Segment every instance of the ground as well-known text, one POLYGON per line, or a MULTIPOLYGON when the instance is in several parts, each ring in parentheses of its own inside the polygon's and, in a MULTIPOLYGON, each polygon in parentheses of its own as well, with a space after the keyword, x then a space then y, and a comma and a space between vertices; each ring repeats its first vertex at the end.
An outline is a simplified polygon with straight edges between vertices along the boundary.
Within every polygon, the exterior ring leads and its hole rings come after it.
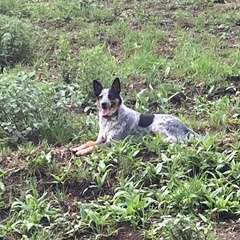
POLYGON ((9 17, 15 16, 24 22, 34 25, 33 35, 28 39, 31 50, 23 60, 7 57, 15 54, 5 54, 5 35, 0 46, 3 53, 0 57, 2 81, 7 85, 0 85, 0 98, 2 102, 0 118, 0 239, 126 239, 130 240, 159 239, 197 239, 240 239, 239 206, 240 157, 239 144, 240 73, 239 56, 240 6, 238 1, 120 1, 70 1, 68 5, 63 0, 35 1, 13 0, 9 6, 8 0, 0 4, 0 13, 9 17), (122 95, 127 105, 139 111, 151 113, 156 112, 176 114, 205 139, 183 144, 169 145, 163 142, 160 136, 147 136, 143 138, 130 138, 115 144, 110 149, 99 149, 89 156, 77 157, 69 149, 97 136, 97 114, 91 87, 92 79, 100 79, 108 85, 115 76, 120 76, 123 87, 122 95), (33 82, 46 91, 54 86, 41 101, 52 102, 51 108, 35 106, 38 95, 31 97, 32 91, 28 92, 23 82, 22 91, 26 93, 23 101, 18 94, 20 83, 8 85, 20 72, 35 71, 29 78, 29 87, 33 82), (27 127, 17 136, 25 136, 14 142, 9 140, 25 123, 27 127), (63 111, 59 111, 57 94, 67 102, 63 111), (28 102, 28 96, 30 105, 22 111, 17 108, 23 102, 28 102), (24 135, 29 126, 34 130, 28 134, 24 135), (60 113, 53 121, 45 115, 56 116, 60 113), (9 97, 4 95, 7 89, 11 89, 9 97), (46 128, 40 129, 41 123, 46 128))

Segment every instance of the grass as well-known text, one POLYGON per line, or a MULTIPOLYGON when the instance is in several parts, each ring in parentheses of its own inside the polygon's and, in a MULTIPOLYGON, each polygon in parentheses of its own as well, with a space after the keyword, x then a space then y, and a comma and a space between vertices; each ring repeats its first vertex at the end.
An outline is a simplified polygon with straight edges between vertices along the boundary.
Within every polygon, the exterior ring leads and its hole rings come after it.
POLYGON ((7 239, 141 239, 167 239, 174 240, 205 239, 209 240, 238 239, 239 231, 240 199, 240 155, 239 132, 240 118, 239 77, 240 73, 239 28, 240 15, 237 1, 230 0, 224 4, 213 1, 109 1, 89 1, 61 0, 47 1, 3 0, 0 4, 0 20, 3 26, 0 32, 0 62, 1 66, 0 115, 0 239, 7 239), (98 122, 91 85, 93 79, 99 79, 108 86, 115 76, 119 76, 123 85, 122 94, 127 105, 139 111, 147 113, 157 112, 175 114, 203 137, 184 144, 165 144, 160 136, 129 137, 108 148, 99 149, 86 157, 76 157, 69 151, 69 147, 97 137, 98 122))

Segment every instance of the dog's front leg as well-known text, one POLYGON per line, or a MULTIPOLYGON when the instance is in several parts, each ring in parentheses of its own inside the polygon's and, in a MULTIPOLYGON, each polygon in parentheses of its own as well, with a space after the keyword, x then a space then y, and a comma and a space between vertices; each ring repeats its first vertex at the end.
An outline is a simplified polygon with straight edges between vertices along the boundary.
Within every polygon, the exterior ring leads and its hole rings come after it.
POLYGON ((78 156, 90 154, 93 150, 94 148, 94 146, 89 146, 89 147, 82 149, 79 150, 74 154, 78 156))
POLYGON ((94 148, 94 146, 101 144, 103 142, 103 138, 102 129, 100 129, 97 139, 95 142, 91 141, 86 142, 88 143, 83 144, 80 146, 76 148, 75 148, 71 150, 75 151, 75 153, 77 156, 84 155, 88 154, 92 152, 94 148))
POLYGON ((81 145, 75 148, 70 148, 71 151, 76 152, 80 152, 78 151, 86 149, 94 145, 95 142, 91 141, 88 141, 88 142, 81 145))
POLYGON ((78 156, 82 155, 86 155, 90 153, 94 150, 94 148, 98 147, 102 148, 100 147, 109 147, 111 145, 112 137, 110 133, 109 136, 107 138, 106 142, 103 143, 104 139, 102 135, 102 134, 99 133, 97 140, 94 142, 93 146, 90 146, 86 148, 82 149, 81 149, 75 153, 78 156))
POLYGON ((101 128, 100 131, 99 131, 97 139, 94 143, 94 145, 97 145, 103 142, 103 132, 101 128))

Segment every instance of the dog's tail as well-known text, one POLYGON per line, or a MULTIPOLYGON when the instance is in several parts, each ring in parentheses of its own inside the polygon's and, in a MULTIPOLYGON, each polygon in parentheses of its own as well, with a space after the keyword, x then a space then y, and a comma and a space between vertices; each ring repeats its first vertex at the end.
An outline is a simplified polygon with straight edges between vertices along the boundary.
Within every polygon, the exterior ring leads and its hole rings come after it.
POLYGON ((200 137, 200 135, 194 131, 192 129, 188 128, 187 139, 188 139, 192 137, 196 138, 200 137))

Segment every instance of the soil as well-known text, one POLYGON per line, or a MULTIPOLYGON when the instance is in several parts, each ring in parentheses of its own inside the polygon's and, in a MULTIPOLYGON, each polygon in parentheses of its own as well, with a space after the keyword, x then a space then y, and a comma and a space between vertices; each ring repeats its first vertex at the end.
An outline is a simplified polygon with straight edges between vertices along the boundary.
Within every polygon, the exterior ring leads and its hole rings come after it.
POLYGON ((109 239, 113 240, 142 240, 146 239, 139 233, 139 231, 134 228, 130 223, 124 222, 120 224, 119 225, 119 229, 118 234, 113 237, 109 239))
MULTIPOLYGON (((158 54, 166 53, 171 59, 173 56, 173 50, 176 46, 174 34, 171 30, 175 28, 178 23, 172 14, 172 12, 183 7, 169 6, 169 4, 163 4, 159 5, 150 4, 148 9, 150 15, 162 13, 163 19, 160 27, 166 27, 169 31, 168 39, 164 45, 162 44, 157 45, 155 52, 158 54)), ((4 178, 4 183, 7 187, 13 193, 14 197, 17 197, 21 188, 21 181, 20 176, 26 173, 24 169, 24 163, 21 155, 19 151, 15 151, 10 154, 11 155, 0 157, 0 167, 8 172, 4 178), (12 169, 22 169, 17 172, 12 171, 12 169)), ((91 191, 83 193, 80 189, 86 189, 90 182, 87 178, 86 181, 80 183, 77 181, 66 181, 62 187, 68 188, 69 198, 64 204, 65 204, 64 208, 69 209, 72 213, 76 210, 72 203, 74 199, 84 199, 85 201, 93 199, 100 194, 98 190, 91 189, 91 191)), ((234 222, 230 222, 227 220, 216 225, 213 233, 217 236, 217 240, 240 240, 240 223, 234 222)), ((129 222, 122 222, 117 225, 118 231, 115 236, 106 238, 104 239, 115 240, 143 240, 145 239, 136 228, 134 228, 129 222)), ((136 74, 130 77, 129 85, 126 87, 139 91, 147 87, 145 76, 136 74)), ((65 164, 73 159, 73 153, 64 147, 54 148, 54 153, 60 163, 65 164)), ((117 41, 109 41, 107 44, 112 54, 117 58, 121 55, 121 48, 117 41)), ((239 25, 238 21, 233 29, 227 29, 228 32, 232 32, 227 40, 232 47, 235 47, 237 43, 237 39, 236 30, 239 25)), ((240 76, 228 76, 225 80, 232 84, 239 89, 237 89, 239 92, 240 86, 240 76)), ((219 9, 223 9, 228 7, 235 8, 239 8, 239 4, 237 2, 231 1, 233 3, 225 4, 217 3, 214 7, 219 9)), ((124 16, 130 17, 133 13, 131 9, 131 1, 129 1, 123 9, 122 14, 124 16)), ((192 9, 194 16, 205 10, 205 4, 197 5, 192 9)), ((0 222, 4 220, 8 215, 10 209, 2 209, 0 213, 0 222)), ((188 29, 194 27, 191 22, 183 22, 179 24, 183 28, 188 29)), ((189 86, 186 89, 187 95, 192 97, 199 92, 192 92, 193 86, 189 86)), ((141 23, 132 22, 132 28, 141 28, 141 23)), ((46 187, 44 179, 39 183, 44 185, 38 187, 43 190, 46 187)), ((72 50, 73 56, 78 50, 78 48, 73 48, 72 50)), ((56 22, 57 27, 61 27, 64 25, 60 22, 56 22)), ((53 73, 52 75, 55 79, 58 73, 53 73)), ((50 69, 58 70, 53 66, 49 66, 50 69)), ((218 94, 224 95, 227 92, 218 92, 218 94)), ((78 239, 88 239, 83 236, 78 239)), ((56 65, 56 63, 52 61, 52 65, 56 65)), ((218 31, 223 31, 219 27, 218 31)), ((71 31, 79 31, 78 29, 71 31)), ((144 155, 144 152, 139 153, 144 155)))
POLYGON ((239 240, 240 238, 240 223, 228 222, 224 222, 226 223, 221 223, 217 225, 214 231, 217 237, 217 240, 239 240))
MULTIPOLYGON (((49 191, 50 187, 54 191, 55 187, 60 188, 66 188, 69 195, 67 200, 62 203, 61 207, 67 211, 68 210, 71 215, 75 216, 77 210, 75 205, 73 204, 74 200, 90 201, 95 198, 102 194, 105 194, 105 192, 101 192, 97 189, 92 189, 83 193, 83 190, 88 188, 86 187, 90 185, 90 180, 82 181, 80 182, 76 180, 66 181, 62 184, 51 186, 45 183, 50 180, 48 176, 43 173, 35 173, 35 177, 40 174, 41 181, 39 181, 38 188, 39 192, 45 191, 43 190, 47 188, 49 191)), ((226 220, 217 224, 212 233, 216 236, 216 240, 240 240, 240 223, 226 219, 226 220)), ((105 237, 100 239, 107 240, 145 240, 144 236, 142 236, 139 230, 134 227, 128 222, 123 222, 115 224, 117 230, 115 236, 105 237)), ((23 178, 32 173, 26 172, 23 167, 17 172, 13 171, 9 171, 9 172, 4 179, 4 183, 8 189, 15 197, 19 197, 22 182, 23 178)), ((23 166, 21 154, 17 151, 10 153, 10 155, 0 159, 0 164, 3 169, 19 169, 19 165, 23 166), (14 159, 14 161, 9 161, 9 159, 14 159)), ((59 147, 52 150, 60 163, 65 164, 71 160, 73 156, 72 152, 67 149, 63 147, 59 147)), ((0 221, 4 221, 7 217, 10 209, 6 208, 1 210, 0 215, 0 221)), ((90 239, 86 236, 89 235, 85 233, 79 236, 79 239, 83 240, 86 239, 90 239)), ((110 189, 109 194, 113 194, 110 189)), ((108 191, 107 187, 105 191, 108 191)))

